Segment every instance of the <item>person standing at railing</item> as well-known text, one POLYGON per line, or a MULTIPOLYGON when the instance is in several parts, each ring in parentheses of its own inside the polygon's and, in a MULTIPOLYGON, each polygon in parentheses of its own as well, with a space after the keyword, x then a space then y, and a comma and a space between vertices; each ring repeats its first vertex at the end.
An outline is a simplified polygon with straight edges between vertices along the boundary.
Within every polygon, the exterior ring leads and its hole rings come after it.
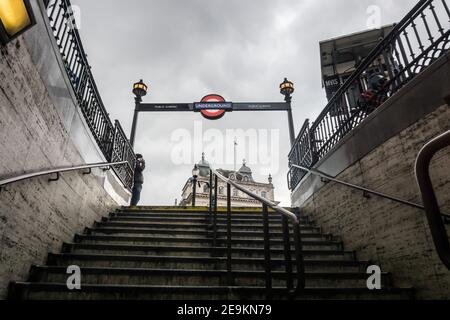
POLYGON ((136 154, 136 163, 134 175, 134 183, 132 191, 132 197, 130 205, 133 206, 137 206, 140 200, 140 196, 142 189, 142 188, 144 181, 143 172, 145 169, 145 160, 144 160, 142 155, 140 154, 136 154))
POLYGON ((384 74, 380 73, 373 73, 369 76, 368 83, 368 89, 362 93, 358 103, 360 110, 368 114, 372 113, 375 109, 379 107, 387 98, 385 90, 386 82, 387 84, 387 79, 384 74))

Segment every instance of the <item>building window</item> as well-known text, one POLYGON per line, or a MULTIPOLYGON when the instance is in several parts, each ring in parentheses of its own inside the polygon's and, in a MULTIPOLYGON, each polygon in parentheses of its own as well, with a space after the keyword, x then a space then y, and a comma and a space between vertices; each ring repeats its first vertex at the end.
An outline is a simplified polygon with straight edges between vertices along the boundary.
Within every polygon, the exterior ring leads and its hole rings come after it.
POLYGON ((238 197, 238 190, 237 189, 233 189, 233 195, 234 197, 238 197))
POLYGON ((203 187, 203 193, 208 193, 209 191, 208 185, 205 184, 203 187))
POLYGON ((261 194, 262 197, 265 198, 267 197, 267 193, 264 191, 262 191, 261 194))
POLYGON ((224 194, 224 187, 219 187, 219 194, 222 195, 224 194))

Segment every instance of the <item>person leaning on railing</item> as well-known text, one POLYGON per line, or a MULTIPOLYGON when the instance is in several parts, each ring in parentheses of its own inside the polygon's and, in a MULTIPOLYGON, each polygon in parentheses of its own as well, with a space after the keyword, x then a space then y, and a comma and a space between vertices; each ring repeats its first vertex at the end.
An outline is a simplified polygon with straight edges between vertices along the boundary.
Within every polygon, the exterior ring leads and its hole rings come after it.
POLYGON ((365 112, 366 114, 370 114, 384 102, 385 102, 387 98, 385 90, 386 82, 387 84, 387 79, 385 75, 381 73, 374 73, 369 76, 368 83, 368 90, 364 91, 361 95, 358 104, 359 110, 365 112))
POLYGON ((142 155, 140 154, 136 154, 136 163, 134 175, 134 183, 132 191, 132 197, 130 205, 133 206, 137 206, 140 200, 140 193, 141 195, 142 188, 144 181, 143 173, 142 173, 145 169, 145 160, 144 160, 142 155))

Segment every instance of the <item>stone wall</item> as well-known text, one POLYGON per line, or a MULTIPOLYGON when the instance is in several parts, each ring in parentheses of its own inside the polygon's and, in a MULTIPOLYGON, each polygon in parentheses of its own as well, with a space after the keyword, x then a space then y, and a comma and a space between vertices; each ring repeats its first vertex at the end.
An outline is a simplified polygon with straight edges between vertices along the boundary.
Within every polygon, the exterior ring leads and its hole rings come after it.
MULTIPOLYGON (((44 169, 104 161, 78 109, 70 88, 67 77, 60 67, 59 55, 49 34, 42 11, 42 1, 32 1, 38 23, 24 36, 1 48, 0 65, 0 179, 44 169)), ((113 173, 94 169, 91 175, 85 175, 81 172, 66 173, 61 175, 60 181, 48 182, 48 176, 22 182, 8 186, 0 192, 0 298, 6 297, 8 282, 15 280, 26 280, 31 265, 44 263, 48 252, 60 252, 62 242, 71 242, 75 234, 107 214, 111 210, 127 202, 129 195, 118 182, 113 173)))
MULTIPOLYGON (((381 266, 383 271, 392 272, 394 277, 394 284, 398 286, 412 286, 416 288, 418 298, 431 299, 450 299, 450 273, 440 261, 435 250, 426 218, 423 211, 374 196, 365 199, 362 193, 334 183, 324 183, 311 176, 307 176, 292 195, 293 204, 301 208, 304 213, 312 217, 323 230, 342 237, 346 249, 356 250, 358 258, 370 260, 381 266)), ((320 170, 336 175, 338 179, 356 184, 411 201, 422 203, 414 173, 415 160, 419 151, 429 140, 450 129, 450 109, 448 104, 450 93, 450 61, 447 55, 403 90, 391 101, 365 122, 353 135, 341 143, 317 166, 320 170), (391 138, 379 140, 386 125, 390 125, 391 138), (411 124, 405 122, 405 118, 412 118, 416 112, 418 119, 411 124), (424 116, 417 114, 427 108, 433 110, 424 116), (340 153, 353 155, 335 157, 340 153), (371 150, 367 149, 371 144, 375 145, 371 150), (358 150, 367 150, 358 155, 358 150)), ((450 212, 450 147, 439 153, 433 160, 431 168, 431 175, 443 211, 450 212)))

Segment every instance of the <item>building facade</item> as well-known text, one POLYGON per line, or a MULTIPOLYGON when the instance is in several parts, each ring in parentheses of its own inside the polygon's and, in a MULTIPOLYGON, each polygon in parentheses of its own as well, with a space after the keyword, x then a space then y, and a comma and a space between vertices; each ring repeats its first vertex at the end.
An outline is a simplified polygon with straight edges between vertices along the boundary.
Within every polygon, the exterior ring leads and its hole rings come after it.
MULTIPOLYGON (((272 183, 272 178, 269 174, 268 183, 263 183, 257 182, 253 179, 251 167, 250 169, 244 161, 242 166, 238 171, 219 169, 218 172, 226 177, 258 195, 271 201, 274 201, 274 187, 272 183)), ((210 192, 209 187, 210 179, 210 168, 209 164, 205 159, 204 154, 201 161, 197 165, 200 171, 197 179, 196 196, 196 206, 209 206, 210 202, 210 192)), ((261 203, 232 186, 231 189, 231 207, 261 207, 261 203)), ((182 199, 179 206, 192 206, 193 194, 193 179, 191 176, 187 181, 182 190, 182 199)), ((227 184, 219 179, 218 182, 218 207, 227 207, 227 184)))

